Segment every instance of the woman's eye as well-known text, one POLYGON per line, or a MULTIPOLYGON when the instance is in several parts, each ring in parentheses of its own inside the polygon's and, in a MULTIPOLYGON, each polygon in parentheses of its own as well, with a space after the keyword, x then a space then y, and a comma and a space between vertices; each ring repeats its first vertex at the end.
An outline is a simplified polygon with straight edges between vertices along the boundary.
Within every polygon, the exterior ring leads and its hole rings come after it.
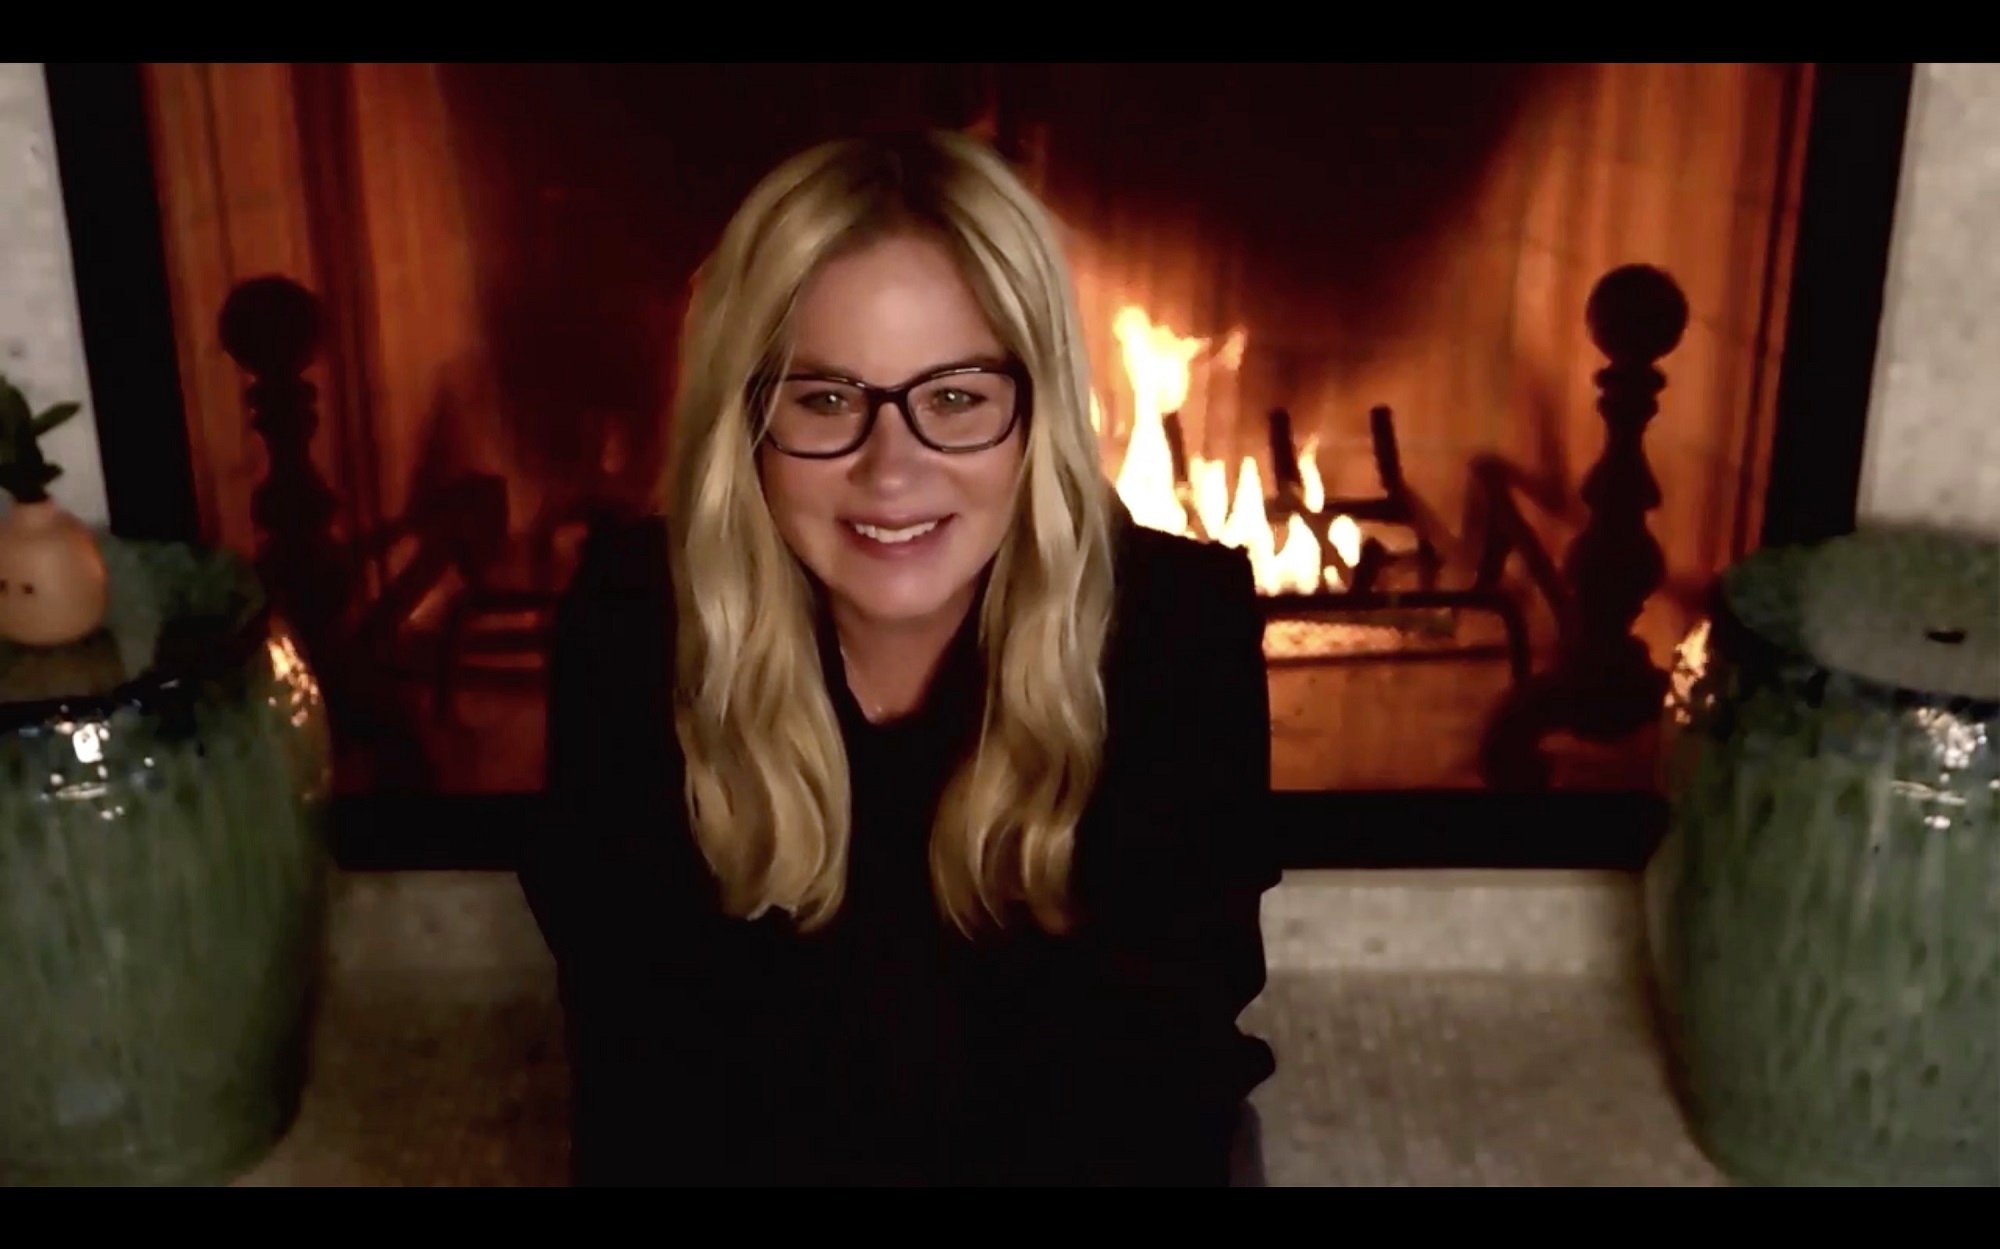
POLYGON ((824 414, 839 414, 851 410, 852 404, 849 397, 842 392, 832 391, 821 391, 806 395, 799 401, 808 410, 824 414))

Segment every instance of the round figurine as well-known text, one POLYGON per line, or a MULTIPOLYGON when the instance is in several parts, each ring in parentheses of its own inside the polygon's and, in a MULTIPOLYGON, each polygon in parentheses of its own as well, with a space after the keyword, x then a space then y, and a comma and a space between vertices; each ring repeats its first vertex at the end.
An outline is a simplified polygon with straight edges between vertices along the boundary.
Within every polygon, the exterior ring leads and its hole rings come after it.
POLYGON ((28 646, 59 647, 88 636, 102 624, 107 607, 107 577, 97 541, 88 527, 49 498, 46 488, 62 471, 42 457, 38 439, 80 410, 76 403, 62 403, 35 415, 19 390, 0 376, 0 483, 15 503, 0 521, 0 638, 28 646))

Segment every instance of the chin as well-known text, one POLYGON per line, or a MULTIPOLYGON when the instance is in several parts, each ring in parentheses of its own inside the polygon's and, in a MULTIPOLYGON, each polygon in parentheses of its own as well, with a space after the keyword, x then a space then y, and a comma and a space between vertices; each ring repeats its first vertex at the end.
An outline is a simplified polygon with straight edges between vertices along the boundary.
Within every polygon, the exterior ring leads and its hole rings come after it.
POLYGON ((932 620, 951 607, 963 588, 907 587, 851 584, 830 587, 836 596, 846 601, 857 614, 875 623, 888 626, 917 624, 932 620))

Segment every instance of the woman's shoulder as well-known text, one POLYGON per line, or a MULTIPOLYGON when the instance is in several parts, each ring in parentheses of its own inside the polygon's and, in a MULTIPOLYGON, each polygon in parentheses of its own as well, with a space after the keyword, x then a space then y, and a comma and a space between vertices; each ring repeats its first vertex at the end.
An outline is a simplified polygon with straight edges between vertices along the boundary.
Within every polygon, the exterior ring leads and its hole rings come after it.
POLYGON ((1112 653, 1127 660, 1170 653, 1211 652, 1218 647, 1240 649, 1247 644, 1260 645, 1262 624, 1249 557, 1238 550, 1146 528, 1120 514, 1114 536, 1116 597, 1112 653))
POLYGON ((668 566, 668 542, 664 518, 651 514, 635 516, 609 516, 590 523, 566 594, 573 599, 602 594, 629 596, 664 595, 671 599, 668 566))
POLYGON ((1174 592, 1205 586, 1214 590, 1235 588, 1249 593, 1253 587, 1248 556, 1240 550, 1148 528, 1121 517, 1114 528, 1118 570, 1128 583, 1145 590, 1167 589, 1174 592))
POLYGON ((1248 557, 1241 551, 1140 528, 1123 519, 1116 540, 1117 607, 1104 670, 1109 729, 1098 799, 1103 816, 1077 844, 1087 893, 1108 916, 1138 916, 1140 924, 1226 894, 1238 911, 1231 930, 1240 946, 1235 962, 1250 996, 1262 979, 1254 898, 1278 878, 1269 837, 1270 701, 1263 647, 1264 619, 1248 557))
POLYGON ((1116 610, 1104 667, 1109 729, 1106 778, 1112 789, 1153 804, 1169 791, 1182 819, 1207 801, 1213 820, 1254 818, 1250 806, 1269 785, 1269 695, 1263 649, 1264 621, 1247 555, 1239 551, 1132 526, 1118 535, 1116 610), (1160 774, 1178 775, 1184 783, 1170 791, 1155 782, 1160 774))
POLYGON ((574 568, 563 588, 556 608, 551 663, 552 692, 570 695, 554 701, 550 712, 558 717, 642 710, 648 715, 667 708, 666 692, 671 684, 674 606, 665 524, 657 516, 601 520, 591 525, 574 568))
POLYGON ((629 664, 638 652, 669 655, 675 606, 665 521, 656 515, 599 519, 590 525, 575 566, 559 597, 556 626, 557 644, 574 652, 595 652, 599 661, 629 664))

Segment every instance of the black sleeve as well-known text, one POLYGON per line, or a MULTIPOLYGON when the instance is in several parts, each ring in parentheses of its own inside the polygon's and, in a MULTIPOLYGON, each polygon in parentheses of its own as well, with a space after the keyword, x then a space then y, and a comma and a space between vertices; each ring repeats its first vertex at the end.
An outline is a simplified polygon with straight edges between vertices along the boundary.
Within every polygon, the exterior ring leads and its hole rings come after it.
POLYGON ((1084 1097, 1095 1109, 1084 1135, 1097 1138, 1083 1171, 1094 1183, 1226 1183, 1230 1137, 1243 1097, 1274 1070, 1270 1047, 1240 1030, 1237 1017, 1265 986, 1266 964, 1260 921, 1260 898, 1281 877, 1269 833, 1269 698, 1262 648, 1263 624, 1247 559, 1237 551, 1199 550, 1199 570, 1149 605, 1165 622, 1147 629, 1159 642, 1141 648, 1129 677, 1148 687, 1131 701, 1150 712, 1141 724, 1123 726, 1136 740, 1136 757, 1117 780, 1111 833, 1094 866, 1104 907, 1102 940, 1109 988, 1089 1081, 1102 1092, 1084 1097))
POLYGON ((702 996, 711 977, 688 974, 694 961, 706 957, 701 924, 703 879, 680 812, 680 768, 671 728, 671 596, 663 534, 653 527, 622 526, 593 532, 557 612, 549 672, 547 761, 549 818, 523 848, 518 865, 519 882, 557 963, 571 1078, 571 1171, 578 1184, 646 1185, 710 1182, 719 1147, 712 1128, 718 1114, 716 1010, 702 996))

